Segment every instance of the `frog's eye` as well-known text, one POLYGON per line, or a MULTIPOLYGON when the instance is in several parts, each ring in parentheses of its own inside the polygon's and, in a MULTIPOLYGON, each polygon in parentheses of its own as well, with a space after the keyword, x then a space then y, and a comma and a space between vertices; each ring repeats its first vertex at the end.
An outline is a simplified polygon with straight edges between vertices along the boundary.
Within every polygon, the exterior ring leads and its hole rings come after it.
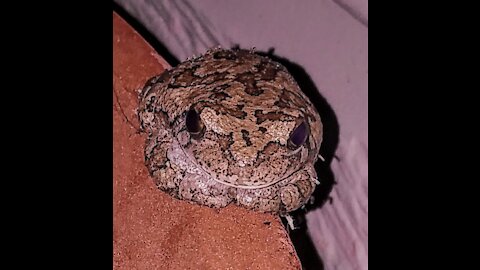
POLYGON ((299 125, 290 133, 289 140, 288 139, 289 144, 292 148, 296 148, 305 143, 309 135, 309 129, 307 125, 303 120, 300 125, 299 125))
POLYGON ((187 112, 186 117, 186 127, 187 131, 193 135, 200 135, 200 134, 203 130, 204 126, 199 115, 194 109, 191 109, 187 112))

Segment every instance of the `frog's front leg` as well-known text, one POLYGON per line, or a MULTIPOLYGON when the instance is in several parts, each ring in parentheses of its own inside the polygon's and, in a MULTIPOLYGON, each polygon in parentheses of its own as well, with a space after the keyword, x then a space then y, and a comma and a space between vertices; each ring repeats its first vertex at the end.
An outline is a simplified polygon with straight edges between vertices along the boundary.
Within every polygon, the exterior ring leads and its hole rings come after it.
POLYGON ((226 207, 232 200, 229 187, 215 181, 192 164, 181 149, 178 142, 170 136, 170 133, 163 129, 158 131, 150 139, 147 143, 145 156, 147 166, 158 188, 168 193, 176 198, 194 202, 212 207, 226 207))
POLYGON ((179 189, 179 197, 182 199, 194 202, 211 207, 217 208, 221 208, 226 206, 232 202, 234 194, 234 188, 230 188, 211 179, 207 178, 204 175, 187 173, 180 182, 179 189))
POLYGON ((145 149, 145 162, 149 172, 158 188, 178 198, 179 196, 179 191, 180 177, 178 177, 179 173, 172 164, 167 154, 172 144, 173 139, 169 131, 165 129, 159 129, 150 135, 147 141, 145 149))
POLYGON ((151 176, 158 188, 178 198, 178 188, 180 180, 178 170, 176 170, 169 159, 168 152, 174 141, 169 125, 167 115, 160 110, 157 103, 159 92, 157 88, 152 84, 155 80, 155 77, 148 81, 140 94, 140 100, 138 112, 141 128, 148 136, 145 149, 145 163, 151 176))
POLYGON ((295 210, 299 208, 305 204, 310 198, 314 190, 316 185, 319 184, 316 173, 313 167, 310 166, 294 174, 288 184, 280 188, 281 209, 279 213, 283 215, 287 213, 295 210))
MULTIPOLYGON (((147 167, 156 185, 160 190, 164 191, 177 198, 213 207, 224 207, 232 201, 231 190, 227 187, 215 181, 188 158, 178 140, 178 138, 174 138, 167 122, 166 115, 158 114, 154 114, 155 118, 147 117, 143 123, 159 122, 159 125, 144 125, 147 131, 152 132, 147 141, 145 149, 145 159, 147 167)), ((147 114, 142 115, 147 116, 147 114)))

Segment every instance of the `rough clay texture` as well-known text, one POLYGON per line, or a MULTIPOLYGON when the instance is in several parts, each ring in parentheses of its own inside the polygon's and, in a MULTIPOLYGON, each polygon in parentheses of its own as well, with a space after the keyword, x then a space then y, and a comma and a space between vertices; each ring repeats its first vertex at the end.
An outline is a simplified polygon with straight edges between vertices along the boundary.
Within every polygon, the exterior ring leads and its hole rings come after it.
POLYGON ((248 50, 231 50, 215 48, 209 50, 202 56, 186 61, 148 81, 139 96, 139 117, 142 129, 148 133, 145 153, 148 169, 160 189, 178 198, 213 207, 224 207, 232 202, 250 209, 283 214, 297 209, 308 201, 318 182, 313 166, 317 159, 322 137, 322 125, 319 114, 292 77, 282 65, 248 50))
POLYGON ((232 205, 219 210, 192 204, 175 199, 157 189, 149 175, 144 163, 143 147, 146 139, 145 135, 137 132, 139 125, 135 115, 135 109, 138 105, 136 90, 140 89, 148 78, 163 71, 168 65, 117 15, 113 14, 114 27, 113 44, 114 52, 113 91, 114 151, 113 155, 114 197, 114 230, 113 234, 114 248, 114 269, 300 269, 301 267, 293 247, 278 217, 248 210, 232 205))

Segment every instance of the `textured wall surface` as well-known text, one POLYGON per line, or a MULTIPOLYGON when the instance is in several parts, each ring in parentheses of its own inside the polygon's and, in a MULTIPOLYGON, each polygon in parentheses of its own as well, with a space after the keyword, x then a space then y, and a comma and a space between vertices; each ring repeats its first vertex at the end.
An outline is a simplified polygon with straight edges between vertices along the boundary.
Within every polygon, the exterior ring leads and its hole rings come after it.
POLYGON ((120 5, 145 26, 180 62, 190 56, 203 53, 207 48, 218 45, 225 47, 237 45, 243 48, 255 47, 260 51, 267 51, 273 47, 276 55, 286 58, 302 67, 311 78, 318 90, 330 105, 335 113, 339 127, 339 141, 331 167, 337 184, 333 187, 331 203, 308 213, 307 220, 309 232, 326 269, 368 269, 368 235, 368 57, 368 0, 309 0, 297 2, 269 0, 261 1, 220 1, 208 0, 196 1, 182 0, 176 1, 116 0, 120 5))

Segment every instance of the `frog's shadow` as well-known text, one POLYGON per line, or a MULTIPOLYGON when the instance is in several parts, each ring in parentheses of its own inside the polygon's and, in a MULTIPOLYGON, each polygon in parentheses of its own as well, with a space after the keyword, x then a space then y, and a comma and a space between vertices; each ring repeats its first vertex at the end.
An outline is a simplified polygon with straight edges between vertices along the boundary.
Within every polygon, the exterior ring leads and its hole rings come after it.
MULTIPOLYGON (((305 215, 307 212, 321 207, 328 201, 332 202, 329 195, 332 190, 335 183, 334 176, 330 164, 335 155, 339 140, 339 124, 335 113, 327 101, 320 93, 311 78, 301 66, 284 58, 278 56, 273 53, 273 48, 266 52, 256 52, 260 55, 265 56, 285 66, 290 73, 297 82, 299 86, 311 101, 321 116, 323 127, 323 139, 319 154, 326 160, 323 162, 319 159, 315 165, 315 169, 320 183, 316 188, 313 194, 314 200, 312 204, 307 204, 304 209, 299 209, 289 214, 294 218, 294 223, 297 229, 288 232, 302 263, 303 269, 324 269, 323 262, 318 253, 314 252, 316 249, 308 231, 305 215)), ((287 231, 289 228, 285 219, 281 219, 287 231)))
MULTIPOLYGON (((320 183, 316 188, 313 194, 314 199, 312 204, 307 204, 304 209, 300 209, 291 213, 292 216, 297 217, 317 208, 321 207, 328 201, 332 202, 329 195, 332 190, 335 183, 334 176, 330 165, 332 160, 335 156, 335 152, 339 141, 339 126, 336 115, 331 107, 324 97, 320 93, 311 78, 301 66, 295 63, 274 54, 272 48, 267 52, 256 52, 260 55, 265 56, 285 66, 296 81, 302 90, 312 102, 319 113, 323 124, 323 139, 320 151, 321 156, 325 159, 324 163, 320 158, 315 165, 315 169, 320 183)), ((301 217, 298 221, 302 221, 301 217)))

